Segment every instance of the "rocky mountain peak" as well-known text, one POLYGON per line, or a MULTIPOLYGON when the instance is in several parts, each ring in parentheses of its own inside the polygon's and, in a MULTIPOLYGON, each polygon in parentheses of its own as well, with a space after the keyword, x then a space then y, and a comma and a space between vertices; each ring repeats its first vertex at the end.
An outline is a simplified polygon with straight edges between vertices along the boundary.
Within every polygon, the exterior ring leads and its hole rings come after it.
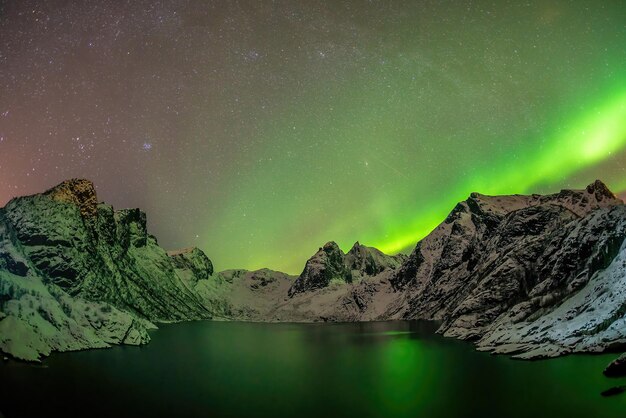
POLYGON ((79 207, 82 217, 92 217, 96 215, 98 202, 97 196, 94 185, 90 180, 82 179, 70 179, 63 182, 44 193, 46 195, 57 201, 71 203, 79 207))
POLYGON ((353 245, 350 250, 345 254, 347 255, 352 254, 357 255, 361 255, 368 254, 374 252, 378 252, 382 254, 384 254, 374 247, 369 247, 362 244, 358 241, 353 244, 353 245))
POLYGON ((318 250, 306 263, 304 270, 289 290, 289 297, 301 292, 323 288, 329 285, 333 281, 337 282, 348 283, 352 282, 352 276, 350 270, 344 263, 345 254, 334 241, 330 241, 318 250))
POLYGON ((353 245, 350 251, 348 252, 357 251, 359 250, 357 249, 363 248, 361 247, 365 248, 365 246, 361 245, 359 241, 356 241, 353 245))
POLYGON ((598 180, 589 185, 585 189, 579 190, 561 190, 558 194, 542 196, 538 198, 538 204, 556 204, 570 210, 579 216, 585 216, 593 210, 604 207, 610 207, 622 205, 624 203, 614 195, 602 181, 598 180))
MULTIPOLYGON (((175 268, 184 272, 187 271, 190 278, 190 280, 185 280, 193 285, 195 285, 199 279, 200 280, 208 279, 212 275, 214 270, 212 263, 205 253, 197 247, 189 247, 183 249, 168 251, 167 254, 175 268)), ((182 274, 178 274, 184 279, 187 279, 182 274)))
POLYGON ((329 254, 333 253, 342 252, 341 251, 337 243, 333 241, 331 241, 324 244, 324 246, 319 250, 329 254))
POLYGON ((586 189, 587 193, 594 195, 595 199, 600 202, 606 198, 607 199, 614 200, 618 199, 615 194, 611 192, 609 188, 600 180, 596 180, 595 182, 587 186, 586 189))
MULTIPOLYGON (((457 275, 466 268, 470 271, 474 269, 479 260, 472 256, 484 250, 484 245, 494 234, 512 239, 524 235, 532 236, 541 231, 547 232, 549 226, 559 222, 566 223, 573 218, 583 218, 601 208, 608 208, 624 205, 609 190, 603 182, 597 180, 585 189, 577 190, 566 189, 554 194, 544 195, 501 195, 493 196, 476 193, 471 193, 468 199, 456 205, 444 222, 418 244, 406 263, 398 269, 392 281, 397 286, 401 287, 409 281, 434 288, 441 275, 446 275, 452 272, 457 275)), ((435 313, 440 307, 437 302, 442 299, 438 294, 429 308, 435 313)), ((455 294, 455 288, 450 286, 450 294, 455 294)), ((459 284, 464 282, 456 278, 454 283, 459 284)), ((425 302, 428 298, 422 297, 419 303, 425 302)), ((420 305, 419 311, 428 309, 420 305)))
POLYGON ((390 256, 373 247, 362 245, 357 241, 346 255, 344 259, 344 263, 352 272, 353 278, 369 276, 374 276, 384 271, 395 269, 401 265, 405 258, 405 255, 390 256))
POLYGON ((372 277, 386 271, 392 271, 399 267, 407 257, 403 255, 389 256, 375 248, 362 245, 357 241, 352 247, 348 253, 344 254, 337 244, 332 241, 319 248, 318 252, 308 260, 302 273, 296 280, 289 291, 290 296, 307 291, 321 289, 332 283, 355 283, 366 277, 372 277))
MULTIPOLYGON (((557 205, 567 209, 579 216, 583 216, 600 207, 608 207, 624 204, 621 200, 614 195, 602 181, 597 180, 583 189, 564 189, 557 193, 546 195, 507 195, 491 196, 478 193, 471 193, 465 203, 472 213, 483 216, 487 215, 500 217, 512 212, 532 206, 547 205, 557 205)), ((451 220, 455 219, 459 216, 453 216, 464 209, 463 204, 453 210, 451 220)))
POLYGON ((366 255, 369 251, 370 249, 375 250, 374 248, 370 248, 363 245, 362 245, 357 241, 352 247, 346 254, 347 257, 349 255, 353 256, 357 258, 361 258, 366 255))
POLYGON ((185 320, 207 318, 212 314, 189 285, 207 277, 210 263, 199 250, 186 253, 182 260, 170 257, 146 231, 146 214, 138 209, 115 210, 109 205, 98 202, 93 182, 72 178, 45 192, 13 199, 0 211, 0 300, 13 299, 11 306, 0 302, 0 317, 3 327, 0 333, 0 351, 8 352, 20 359, 35 360, 42 354, 47 355, 52 350, 61 350, 103 347, 118 343, 141 344, 150 340, 145 328, 154 326, 150 322, 185 320))
POLYGON ((357 241, 346 254, 347 255, 353 255, 357 257, 358 257, 367 252, 368 248, 367 246, 362 245, 357 241))

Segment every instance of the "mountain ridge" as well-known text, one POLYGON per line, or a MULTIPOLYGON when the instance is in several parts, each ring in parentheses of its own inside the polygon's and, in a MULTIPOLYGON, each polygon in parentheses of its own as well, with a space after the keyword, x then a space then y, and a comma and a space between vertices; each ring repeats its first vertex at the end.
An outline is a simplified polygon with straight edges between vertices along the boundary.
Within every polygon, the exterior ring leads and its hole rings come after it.
POLYGON ((442 223, 416 245, 411 254, 391 256, 356 242, 346 254, 332 240, 321 247, 307 262, 299 277, 266 269, 251 271, 239 269, 215 272, 211 260, 197 247, 166 252, 147 231, 146 214, 138 209, 116 210, 98 200, 92 181, 72 178, 42 193, 12 199, 0 212, 0 350, 18 359, 37 360, 53 351, 104 347, 113 344, 143 344, 149 341, 147 330, 156 327, 154 323, 201 319, 269 321, 356 321, 410 319, 441 320, 440 334, 473 341, 482 350, 511 354, 526 358, 547 357, 581 351, 603 351, 626 343, 623 321, 626 308, 626 280, 622 263, 626 263, 626 206, 599 179, 585 188, 546 195, 489 196, 474 192, 456 205, 442 223), (567 322, 567 329, 555 326, 567 322))

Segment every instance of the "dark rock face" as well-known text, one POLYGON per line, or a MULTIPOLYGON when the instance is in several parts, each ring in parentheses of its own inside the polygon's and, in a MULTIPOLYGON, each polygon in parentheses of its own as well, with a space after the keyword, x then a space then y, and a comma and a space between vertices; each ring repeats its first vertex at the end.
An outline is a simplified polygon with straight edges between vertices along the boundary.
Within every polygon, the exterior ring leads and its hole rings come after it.
POLYGON ((188 284, 192 287, 196 285, 199 280, 207 280, 213 273, 213 266, 210 260, 201 250, 196 247, 193 247, 175 251, 170 251, 167 253, 175 268, 182 273, 189 272, 188 278, 186 277, 188 284))
POLYGON ((625 353, 615 360, 609 364, 603 372, 605 376, 610 377, 621 377, 626 376, 626 353, 625 353))
POLYGON ((180 281, 166 252, 158 246, 155 239, 147 234, 145 213, 137 209, 114 210, 111 206, 104 204, 93 206, 96 197, 91 183, 83 180, 71 180, 43 194, 13 199, 4 209, 6 217, 22 247, 25 254, 46 279, 60 287, 71 295, 84 297, 89 300, 106 301, 153 321, 164 321, 203 318, 209 316, 200 301, 180 281))
POLYGON ((486 252, 489 256, 486 263, 479 263, 470 274, 473 286, 464 298, 449 314, 441 328, 452 335, 472 338, 481 336, 485 325, 490 325, 499 315, 518 305, 517 319, 525 319, 540 310, 544 310, 560 302, 574 292, 584 287, 595 272, 606 267, 615 256, 626 235, 626 212, 623 206, 599 209, 581 221, 566 209, 556 206, 540 206, 519 210, 507 216, 486 247, 486 252), (597 225, 602 225, 601 232, 597 230, 597 225))
MULTIPOLYGON (((149 341, 144 327, 151 321, 170 321, 209 318, 210 314, 200 297, 187 286, 181 276, 195 282, 207 278, 212 272, 211 262, 198 250, 170 257, 146 231, 146 214, 136 208, 114 211, 111 206, 97 203, 97 197, 91 181, 74 179, 63 183, 45 193, 13 199, 0 212, 0 296, 9 302, 0 306, 6 317, 0 321, 0 328, 5 325, 8 345, 12 333, 32 335, 32 349, 16 355, 21 358, 34 358, 53 349, 68 349, 95 346, 112 343, 140 343, 149 341), (24 302, 31 306, 42 304, 41 312, 47 312, 32 320, 22 315, 23 309, 16 309, 24 302), (86 312, 75 318, 76 306, 87 309, 92 303, 103 308, 96 319, 86 312), (44 340, 38 334, 46 322, 62 336, 44 340), (21 302, 23 293, 34 295, 35 300, 21 302), (112 333, 103 333, 102 323, 108 323, 112 333), (65 346, 57 346, 59 341, 66 341, 65 346)), ((9 345, 2 349, 12 353, 9 345)))
POLYGON ((351 271, 354 279, 366 277, 373 277, 385 271, 394 270, 400 266, 406 259, 405 255, 390 256, 383 253, 379 250, 375 248, 362 245, 357 241, 345 256, 344 263, 351 271))
POLYGON ((597 202, 601 202, 605 199, 612 201, 616 200, 617 198, 608 188, 602 181, 596 180, 595 182, 587 186, 586 190, 588 194, 592 194, 597 202))
POLYGON ((386 271, 391 271, 399 267, 406 259, 405 255, 389 256, 375 248, 364 246, 357 241, 348 253, 344 254, 335 242, 328 242, 315 255, 308 260, 304 270, 289 290, 289 296, 308 291, 327 287, 331 282, 340 283, 355 283, 366 277, 374 277, 386 271))
POLYGON ((44 195, 51 197, 53 200, 72 204, 78 207, 81 215, 86 218, 92 217, 96 215, 98 202, 96 192, 92 182, 84 179, 73 179, 65 181, 52 189, 45 192, 44 195))
POLYGON ((601 391, 601 396, 608 397, 617 395, 621 394, 626 391, 626 386, 617 386, 608 389, 602 392, 601 391))
POLYGON ((344 263, 345 254, 341 250, 335 242, 328 242, 312 257, 308 260, 303 271, 293 285, 289 290, 289 297, 299 293, 322 288, 328 286, 333 281, 341 283, 352 283, 352 276, 350 271, 344 263))
MULTIPOLYGON (((626 207, 601 182, 597 181, 583 190, 565 190, 553 195, 543 196, 511 196, 489 197, 474 193, 454 209, 445 221, 420 243, 391 280, 396 291, 407 293, 408 303, 401 317, 435 319, 444 321, 440 331, 449 336, 479 341, 498 319, 501 326, 506 317, 510 323, 532 319, 549 311, 584 287, 596 273, 608 267, 615 258, 626 236, 626 207)), ((524 351, 518 344, 515 348, 524 351)))

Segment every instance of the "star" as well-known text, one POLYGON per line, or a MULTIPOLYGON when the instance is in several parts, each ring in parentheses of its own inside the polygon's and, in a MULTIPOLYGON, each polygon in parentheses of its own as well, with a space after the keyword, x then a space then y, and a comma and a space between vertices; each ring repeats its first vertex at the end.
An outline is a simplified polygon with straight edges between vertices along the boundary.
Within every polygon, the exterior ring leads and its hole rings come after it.
POLYGON ((537 18, 547 9, 541 0, 490 2, 490 17, 470 0, 451 2, 333 2, 332 8, 322 0, 255 2, 209 2, 161 0, 146 10, 142 2, 60 2, 53 8, 42 2, 12 2, 0 12, 0 177, 0 207, 14 189, 36 192, 73 176, 87 177, 102 188, 102 199, 122 205, 139 205, 154 218, 153 232, 165 246, 175 246, 199 236, 206 254, 222 268, 264 266, 298 274, 311 249, 329 238, 347 246, 358 239, 391 252, 415 245, 417 239, 447 215, 447 211, 471 191, 502 193, 547 192, 562 188, 561 178, 579 188, 596 178, 604 179, 616 193, 626 193, 626 144, 623 121, 625 60, 624 2, 604 2, 602 7, 585 8, 572 2, 559 2, 559 18, 537 18), (251 247, 247 245, 253 224, 255 229, 251 247))

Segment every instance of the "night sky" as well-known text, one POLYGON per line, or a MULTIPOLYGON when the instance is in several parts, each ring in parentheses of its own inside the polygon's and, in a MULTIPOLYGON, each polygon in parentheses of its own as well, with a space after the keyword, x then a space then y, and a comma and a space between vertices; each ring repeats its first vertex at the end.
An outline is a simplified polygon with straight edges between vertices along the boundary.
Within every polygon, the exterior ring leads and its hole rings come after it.
POLYGON ((96 182, 100 199, 119 207, 140 207, 147 212, 151 231, 167 249, 196 245, 205 250, 218 269, 268 267, 298 274, 309 256, 330 239, 347 251, 356 240, 392 253, 410 248, 473 190, 488 194, 553 192, 563 188, 580 188, 600 177, 617 193, 626 191, 626 3, 622 1, 239 1, 0 1, 0 206, 14 196, 39 192, 69 177, 86 177, 96 182))

